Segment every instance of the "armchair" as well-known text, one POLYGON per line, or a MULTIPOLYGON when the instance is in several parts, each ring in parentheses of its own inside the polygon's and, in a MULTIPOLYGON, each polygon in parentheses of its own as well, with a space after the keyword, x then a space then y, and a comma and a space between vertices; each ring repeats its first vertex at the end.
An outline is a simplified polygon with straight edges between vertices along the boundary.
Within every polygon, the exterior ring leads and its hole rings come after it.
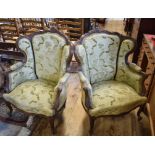
MULTIPOLYGON (((54 135, 54 131, 55 133, 54 121, 58 113, 62 111, 65 104, 67 94, 66 93, 67 80, 68 80, 70 74, 67 71, 72 58, 72 49, 68 40, 64 35, 54 28, 49 31, 36 32, 28 36, 21 37, 17 40, 17 44, 18 50, 22 52, 25 56, 25 59, 21 62, 19 62, 11 66, 9 71, 6 75, 7 80, 7 84, 6 89, 7 93, 4 94, 3 97, 6 101, 18 109, 31 115, 43 116, 49 118, 50 124, 54 135)), ((12 110, 10 108, 10 113, 12 110)))
POLYGON ((78 73, 79 75, 83 90, 82 95, 82 101, 84 108, 88 114, 90 119, 90 134, 94 133, 93 132, 94 124, 96 118, 104 116, 114 116, 123 114, 127 113, 136 108, 140 107, 138 113, 138 117, 140 120, 140 112, 144 109, 147 99, 144 95, 144 90, 143 84, 145 79, 145 75, 137 65, 132 63, 128 63, 128 56, 134 49, 134 42, 131 38, 123 36, 117 33, 111 33, 106 31, 94 30, 86 34, 76 43, 75 52, 75 58, 81 67, 78 73))

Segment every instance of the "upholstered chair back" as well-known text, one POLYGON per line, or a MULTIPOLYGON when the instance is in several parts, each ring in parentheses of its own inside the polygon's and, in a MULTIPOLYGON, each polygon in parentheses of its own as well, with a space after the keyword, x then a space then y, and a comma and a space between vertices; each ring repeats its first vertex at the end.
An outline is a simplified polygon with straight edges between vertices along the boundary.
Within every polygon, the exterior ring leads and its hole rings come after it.
POLYGON ((87 77, 91 84, 93 84, 97 82, 116 79, 117 80, 124 80, 121 78, 125 78, 125 76, 123 70, 126 65, 125 64, 125 58, 127 53, 133 49, 134 45, 133 41, 128 39, 122 38, 119 34, 115 33, 104 32, 98 31, 93 31, 83 36, 79 42, 77 42, 76 51, 76 55, 75 55, 80 62, 82 67, 82 69, 86 77, 87 77))
POLYGON ((56 84, 60 78, 61 77, 63 76, 66 70, 68 64, 66 63, 68 58, 70 54, 70 43, 65 36, 55 29, 54 29, 50 31, 37 32, 33 34, 28 36, 20 37, 17 42, 17 46, 21 52, 23 52, 26 58, 26 59, 21 69, 16 71, 9 74, 9 80, 14 79, 16 75, 16 80, 10 87, 10 91, 23 81, 23 79, 29 80, 38 78, 39 79, 47 80, 56 84))
POLYGON ((32 44, 34 53, 35 61, 35 65, 37 77, 41 79, 50 80, 57 83, 60 77, 60 73, 62 72, 63 65, 66 65, 60 62, 64 54, 66 54, 62 52, 66 52, 64 50, 64 46, 66 45, 66 41, 64 38, 57 34, 53 33, 43 33, 45 34, 41 34, 35 35, 32 39, 32 44))

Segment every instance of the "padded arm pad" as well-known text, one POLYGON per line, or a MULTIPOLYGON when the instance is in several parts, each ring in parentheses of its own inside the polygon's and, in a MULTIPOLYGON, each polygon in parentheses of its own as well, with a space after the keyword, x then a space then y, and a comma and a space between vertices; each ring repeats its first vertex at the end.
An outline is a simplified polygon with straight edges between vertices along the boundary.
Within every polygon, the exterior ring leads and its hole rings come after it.
POLYGON ((134 63, 130 63, 128 64, 130 69, 138 73, 139 73, 143 70, 141 68, 134 63))
POLYGON ((31 43, 27 38, 24 37, 19 40, 18 45, 19 49, 23 51, 22 52, 26 54, 26 61, 23 65, 20 63, 14 64, 16 65, 11 66, 11 71, 7 73, 7 77, 9 82, 7 86, 7 90, 8 92, 13 90, 15 87, 24 82, 28 80, 32 80, 37 78, 36 77, 34 66, 34 63, 33 52, 32 48, 31 43))
POLYGON ((64 75, 59 81, 54 90, 57 91, 59 89, 61 91, 63 87, 66 83, 69 77, 70 77, 70 73, 65 73, 64 75))
POLYGON ((8 75, 6 75, 9 81, 7 88, 9 90, 7 90, 8 92, 13 90, 15 87, 24 82, 28 80, 31 80, 36 79, 36 76, 33 69, 28 66, 24 65, 25 66, 19 66, 22 64, 18 64, 16 65, 11 67, 11 71, 6 74, 8 75))
POLYGON ((126 40, 122 41, 120 49, 118 58, 118 62, 117 73, 115 78, 117 81, 121 81, 126 83, 134 89, 135 89, 137 93, 141 95, 143 92, 144 85, 144 81, 145 77, 143 72, 142 72, 140 67, 133 63, 128 63, 128 59, 129 53, 133 52, 134 50, 134 41, 133 41, 130 39, 124 39, 126 40))
POLYGON ((135 89, 137 93, 141 95, 143 92, 144 85, 144 81, 145 77, 144 74, 139 67, 138 67, 134 65, 128 65, 130 66, 125 65, 125 66, 117 72, 120 74, 117 74, 117 80, 120 81, 124 82, 126 83, 134 89, 135 89))
POLYGON ((12 71, 16 70, 21 67, 23 66, 23 62, 18 62, 16 63, 11 66, 10 67, 11 72, 12 71))
POLYGON ((67 98, 67 81, 69 78, 70 77, 70 73, 65 73, 64 75, 59 81, 54 90, 53 100, 54 106, 54 110, 58 110, 64 105, 67 98))
POLYGON ((92 88, 88 80, 84 75, 82 72, 78 72, 79 77, 82 84, 82 88, 83 88, 85 92, 82 97, 82 99, 85 105, 88 109, 91 109, 92 107, 92 88))
POLYGON ((79 77, 81 82, 83 86, 83 88, 87 88, 88 89, 92 92, 92 88, 89 81, 88 80, 81 71, 79 72, 78 73, 79 77))

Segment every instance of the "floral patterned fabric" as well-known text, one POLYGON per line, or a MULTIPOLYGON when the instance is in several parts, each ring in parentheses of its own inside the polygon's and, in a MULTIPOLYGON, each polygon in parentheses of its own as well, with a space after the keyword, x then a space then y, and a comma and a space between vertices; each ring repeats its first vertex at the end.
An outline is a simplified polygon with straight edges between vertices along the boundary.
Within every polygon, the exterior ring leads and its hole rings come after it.
POLYGON ((47 82, 49 81, 42 80, 38 80, 38 79, 36 80, 30 80, 19 85, 11 92, 8 94, 4 94, 3 97, 8 101, 11 103, 14 103, 15 106, 20 109, 27 112, 31 113, 40 114, 48 116, 50 116, 54 115, 54 111, 52 110, 53 104, 53 100, 51 100, 55 97, 53 97, 54 89, 54 84, 47 82))
POLYGON ((61 64, 60 69, 60 77, 64 76, 65 72, 66 74, 67 63, 66 63, 70 53, 70 46, 69 45, 65 45, 62 52, 61 64))
POLYGON ((48 33, 43 34, 35 35, 32 40, 32 43, 35 57, 36 73, 39 79, 41 78, 42 79, 49 80, 57 83, 60 77, 60 70, 62 54, 63 48, 66 43, 65 39, 61 37, 56 34, 48 33))
POLYGON ((90 81, 92 84, 103 80, 110 80, 114 79, 114 76, 116 72, 116 65, 117 57, 120 41, 119 37, 116 35, 110 35, 102 33, 98 34, 92 34, 84 39, 82 43, 83 46, 85 50, 88 66, 89 71, 90 81))
POLYGON ((27 62, 22 65, 21 63, 19 66, 19 63, 14 65, 10 67, 10 68, 15 71, 13 71, 9 73, 9 91, 13 90, 15 87, 24 82, 28 80, 36 79, 36 76, 34 66, 34 60, 32 48, 30 41, 26 38, 22 38, 21 40, 20 38, 19 44, 19 48, 24 51, 27 57, 27 62), (15 69, 17 70, 14 70, 15 69))
POLYGON ((128 65, 126 65, 125 60, 125 56, 128 52, 132 50, 134 46, 134 43, 132 41, 128 40, 124 40, 121 45, 118 58, 118 70, 116 75, 116 79, 117 81, 121 81, 126 83, 133 88, 140 94, 142 91, 143 80, 143 76, 140 74, 141 68, 137 66, 138 65, 132 63, 128 65))
POLYGON ((88 80, 90 81, 90 79, 89 70, 87 57, 85 49, 83 46, 84 45, 79 45, 77 46, 76 47, 76 52, 77 56, 80 61, 82 69, 82 71, 88 80))
POLYGON ((93 116, 110 115, 116 115, 127 112, 142 104, 146 103, 146 97, 141 97, 143 96, 138 95, 136 91, 128 85, 124 83, 116 81, 104 81, 92 86, 93 88, 93 109, 88 112, 93 116))
POLYGON ((9 74, 9 88, 11 92, 3 95, 4 99, 8 101, 14 105, 18 108, 29 113, 46 115, 47 116, 52 116, 56 113, 52 108, 57 98, 57 90, 61 88, 61 92, 59 98, 59 105, 58 109, 60 109, 65 103, 67 96, 67 84, 66 84, 70 74, 66 73, 67 61, 68 57, 70 53, 70 46, 66 44, 66 40, 59 35, 60 34, 47 32, 46 33, 34 35, 32 39, 32 44, 25 36, 19 40, 19 47, 25 54, 27 59, 25 63, 19 63, 15 64, 10 67, 11 71, 9 74))
MULTIPOLYGON (((97 34, 96 32, 85 37, 81 44, 76 46, 76 55, 81 63, 82 69, 83 74, 79 72, 79 75, 83 88, 87 88, 91 106, 92 106, 92 109, 88 109, 85 107, 89 112, 90 115, 95 117, 107 115, 116 115, 128 112, 136 107, 146 103, 147 97, 140 96, 142 91, 143 79, 141 72, 141 68, 136 65, 132 63, 126 64, 125 60, 126 54, 134 49, 134 44, 132 40, 126 39, 121 42, 117 35, 108 35, 103 33, 97 34)), ((82 101, 85 105, 85 94, 83 90, 82 97, 82 101)))

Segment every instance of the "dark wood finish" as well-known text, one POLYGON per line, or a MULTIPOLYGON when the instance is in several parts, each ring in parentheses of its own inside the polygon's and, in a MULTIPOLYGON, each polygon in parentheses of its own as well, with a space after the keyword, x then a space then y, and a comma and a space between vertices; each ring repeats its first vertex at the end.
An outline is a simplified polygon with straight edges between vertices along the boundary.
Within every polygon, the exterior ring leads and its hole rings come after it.
POLYGON ((91 20, 90 18, 84 18, 84 33, 88 33, 91 29, 92 31, 91 20))
POLYGON ((155 34, 155 18, 135 18, 133 24, 132 28, 131 37, 132 37, 137 40, 137 44, 133 57, 133 62, 136 63, 137 63, 138 57, 140 52, 140 48, 142 44, 143 35, 144 33, 147 34, 155 34))
POLYGON ((155 54, 154 54, 155 52, 153 48, 152 49, 153 45, 151 45, 151 43, 148 38, 151 35, 144 35, 143 41, 142 44, 140 51, 140 53, 138 57, 137 65, 140 66, 145 73, 149 75, 148 76, 146 80, 145 80, 146 96, 149 96, 151 90, 150 89, 150 88, 152 84, 153 76, 155 69, 155 54))
POLYGON ((25 58, 23 54, 24 53, 19 52, 4 50, 0 50, 0 57, 1 59, 10 60, 14 60, 21 61, 25 58))
POLYGON ((127 35, 131 35, 132 30, 133 28, 134 18, 125 18, 124 21, 125 25, 124 30, 127 34, 127 35))
MULTIPOLYGON (((0 49, 0 66, 1 70, 0 75, 2 81, 0 87, 0 100, 1 98, 0 107, 2 103, 3 104, 7 105, 6 106, 6 112, 8 108, 9 112, 10 110, 9 116, 6 117, 0 116, 0 120, 4 121, 5 122, 18 125, 25 126, 25 122, 26 122, 28 118, 26 115, 24 119, 18 118, 18 120, 15 119, 14 115, 12 115, 13 111, 12 105, 8 102, 4 101, 3 96, 2 98, 3 94, 3 93, 7 92, 4 90, 6 90, 5 88, 7 81, 6 77, 6 73, 10 70, 9 67, 16 61, 23 61, 24 57, 24 55, 22 53, 15 51, 6 50, 0 49)), ((13 113, 17 113, 19 112, 15 112, 13 113)))
MULTIPOLYGON (((0 90, 1 90, 4 84, 4 77, 3 70, 0 64, 0 90)), ((0 96, 1 98, 1 94, 0 96)))
POLYGON ((43 18, 20 18, 21 23, 22 27, 22 31, 24 35, 28 35, 34 32, 41 31, 39 30, 44 30, 45 29, 45 25, 44 20, 43 18))
POLYGON ((12 49, 15 50, 16 48, 16 47, 15 43, 10 43, 4 42, 0 42, 0 50, 3 50, 1 49, 6 50, 12 49))
MULTIPOLYGON (((99 117, 92 117, 89 113, 89 109, 93 108, 92 107, 92 104, 90 98, 88 94, 89 94, 89 89, 87 88, 83 88, 83 89, 85 96, 85 103, 83 103, 83 106, 87 113, 88 113, 90 120, 89 118, 90 124, 90 136, 93 132, 94 124, 95 120, 99 117)), ((131 38, 126 36, 124 36, 116 32, 112 33, 107 31, 103 31, 96 29, 97 30, 93 30, 86 34, 81 37, 80 40, 75 43, 75 46, 78 45, 82 44, 84 39, 89 36, 93 34, 100 33, 104 33, 108 34, 117 35, 120 39, 121 41, 119 46, 120 46, 121 46, 121 42, 126 39, 132 40, 133 42, 135 41, 131 38)), ((133 51, 129 51, 126 55, 125 59, 126 65, 129 65, 128 60, 128 56, 133 52, 135 48, 133 49, 131 50, 133 51)), ((81 64, 77 54, 77 52, 75 49, 74 54, 75 58, 78 63, 78 65, 81 66, 81 64)), ((144 112, 142 107, 141 106, 137 106, 140 108, 137 114, 138 115, 138 119, 140 119, 140 113, 143 112, 144 112)), ((143 83, 144 84, 144 81, 146 77, 144 73, 142 72, 138 73, 143 77, 142 85, 143 83)), ((144 87, 145 88, 143 84, 143 88, 141 95, 142 94, 143 96, 145 93, 145 91, 144 87)), ((133 110, 137 108, 136 106, 135 108, 125 113, 119 114, 121 115, 126 114, 133 110)), ((79 67, 78 70, 78 71, 82 71, 82 68, 79 67)), ((103 116, 98 116, 101 117, 106 117, 105 115, 103 116)), ((146 105, 147 104, 144 104, 144 108, 146 105)), ((121 48, 119 47, 118 51, 121 48)), ((119 116, 118 114, 117 116, 119 116)))
POLYGON ((64 32, 70 39, 71 41, 75 41, 81 37, 82 34, 83 36, 84 32, 84 19, 82 18, 60 18, 56 20, 57 26, 58 24, 58 29, 62 30, 66 30, 66 32, 64 32))
POLYGON ((155 45, 153 44, 154 40, 154 39, 151 38, 155 38, 155 35, 150 35, 144 34, 144 35, 141 48, 140 51, 140 53, 138 57, 137 65, 140 66, 145 73, 149 75, 145 81, 146 95, 148 97, 148 101, 150 106, 150 111, 151 117, 153 121, 153 125, 152 129, 153 129, 152 133, 154 134, 155 128, 155 99, 154 95, 155 91, 155 45))
POLYGON ((5 42, 11 42, 15 43, 17 38, 19 37, 19 30, 16 19, 14 18, 0 18, 0 33, 2 37, 4 43, 5 42))

